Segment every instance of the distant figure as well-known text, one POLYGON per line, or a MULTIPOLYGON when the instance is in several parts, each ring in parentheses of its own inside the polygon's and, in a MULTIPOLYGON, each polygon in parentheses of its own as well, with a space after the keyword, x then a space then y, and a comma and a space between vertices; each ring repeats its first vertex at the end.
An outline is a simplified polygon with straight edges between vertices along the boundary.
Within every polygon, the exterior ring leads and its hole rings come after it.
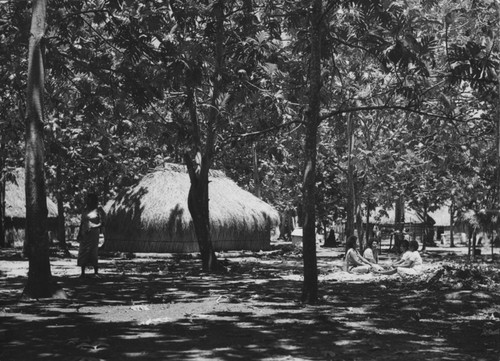
POLYGON ((350 236, 347 241, 347 250, 345 256, 345 271, 352 273, 362 274, 370 272, 375 264, 370 262, 360 255, 357 249, 357 236, 350 236))
MULTIPOLYGON (((337 246, 336 238, 334 229, 332 228, 331 228, 328 234, 328 236, 325 240, 323 247, 333 247, 337 246)), ((326 231, 325 229, 325 233, 326 235, 326 231)))
POLYGON ((85 277, 85 268, 89 266, 93 267, 95 275, 98 276, 98 252, 100 229, 104 223, 105 217, 105 212, 99 205, 98 196, 93 193, 87 194, 86 205, 81 217, 80 227, 77 239, 79 243, 79 248, 77 265, 81 267, 81 278, 85 277))
POLYGON ((405 261, 397 267, 397 271, 399 275, 404 276, 408 276, 417 275, 422 272, 422 268, 423 262, 421 257, 418 251, 419 243, 415 240, 409 241, 409 251, 410 253, 405 261))

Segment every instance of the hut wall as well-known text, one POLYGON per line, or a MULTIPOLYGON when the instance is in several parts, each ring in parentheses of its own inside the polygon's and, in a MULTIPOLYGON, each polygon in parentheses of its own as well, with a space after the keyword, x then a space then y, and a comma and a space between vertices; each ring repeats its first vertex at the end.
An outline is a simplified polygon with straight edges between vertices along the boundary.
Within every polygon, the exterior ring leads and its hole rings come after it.
MULTIPOLYGON (((125 237, 121 237, 114 234, 111 236, 106 235, 103 249, 107 251, 113 251, 145 253, 194 253, 199 252, 199 248, 197 240, 193 233, 188 233, 188 236, 166 238, 162 235, 144 234, 125 237)), ((270 247, 270 231, 257 231, 252 234, 247 234, 243 237, 216 237, 212 236, 212 241, 215 251, 244 250, 256 251, 263 250, 268 250, 270 247)))
MULTIPOLYGON (((7 247, 22 248, 24 247, 25 234, 26 220, 23 218, 13 217, 5 217, 5 231, 6 243, 7 247)), ((47 218, 47 228, 49 239, 49 243, 57 239, 58 232, 57 225, 57 218, 47 218)))

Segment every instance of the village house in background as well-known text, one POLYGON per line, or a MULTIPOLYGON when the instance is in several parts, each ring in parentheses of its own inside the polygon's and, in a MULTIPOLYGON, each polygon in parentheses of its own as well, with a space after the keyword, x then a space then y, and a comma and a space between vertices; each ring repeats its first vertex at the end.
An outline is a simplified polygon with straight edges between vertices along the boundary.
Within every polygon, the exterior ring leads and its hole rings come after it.
MULTIPOLYGON (((185 166, 174 164, 167 164, 164 168, 158 169, 147 175, 135 186, 121 192, 109 207, 105 229, 105 239, 103 247, 105 251, 140 252, 162 252, 169 253, 198 252, 199 248, 187 202, 190 185, 190 180, 185 166)), ((241 188, 222 172, 214 170, 210 172, 209 183, 211 235, 215 251, 236 250, 251 250, 255 251, 269 249, 271 240, 278 237, 279 213, 273 207, 241 188)))
MULTIPOLYGON (((7 178, 5 189, 5 234, 6 246, 19 248, 23 247, 25 237, 26 215, 25 179, 25 172, 23 168, 17 168, 10 177, 7 178)), ((58 215, 57 206, 51 199, 47 197, 47 208, 48 212, 47 221, 47 227, 49 234, 49 240, 57 239, 57 219, 58 215)))

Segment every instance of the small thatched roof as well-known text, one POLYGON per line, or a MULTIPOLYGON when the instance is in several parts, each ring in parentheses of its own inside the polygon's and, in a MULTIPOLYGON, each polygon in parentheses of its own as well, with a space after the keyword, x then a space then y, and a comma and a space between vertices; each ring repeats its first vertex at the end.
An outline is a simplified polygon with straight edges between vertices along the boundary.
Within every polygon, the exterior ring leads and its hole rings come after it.
MULTIPOLYGON (((119 194, 109 209, 106 225, 106 242, 113 239, 125 242, 180 243, 196 242, 191 215, 188 209, 187 201, 190 184, 190 180, 184 165, 169 164, 145 176, 137 185, 119 194)), ((241 188, 220 171, 211 171, 209 176, 210 216, 212 239, 216 242, 222 240, 226 242, 247 242, 258 241, 259 233, 268 233, 268 239, 270 230, 279 224, 279 214, 273 207, 241 188)), ((164 250, 170 248, 158 245, 152 248, 148 247, 138 247, 146 251, 164 250)), ((139 252, 137 244, 133 249, 139 252)), ((173 247, 178 250, 180 246, 173 247)))
MULTIPOLYGON (((5 196, 5 212, 6 217, 15 218, 26 218, 26 208, 25 185, 25 172, 23 168, 18 168, 13 172, 12 177, 7 177, 5 196)), ((48 218, 55 218, 58 216, 57 205, 47 197, 48 218)))

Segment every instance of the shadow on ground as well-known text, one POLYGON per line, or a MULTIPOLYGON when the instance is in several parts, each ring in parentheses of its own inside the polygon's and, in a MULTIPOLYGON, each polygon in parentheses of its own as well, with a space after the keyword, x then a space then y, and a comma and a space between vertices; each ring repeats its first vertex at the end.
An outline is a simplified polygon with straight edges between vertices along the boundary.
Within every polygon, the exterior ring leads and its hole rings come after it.
POLYGON ((315 306, 304 306, 298 302, 302 281, 285 279, 283 275, 300 273, 300 257, 293 255, 277 255, 272 263, 269 257, 227 261, 232 272, 224 275, 210 275, 198 272, 199 262, 196 258, 147 259, 104 258, 101 279, 91 277, 80 279, 74 276, 58 276, 57 281, 67 291, 68 299, 58 300, 18 301, 26 277, 3 277, 0 281, 1 292, 0 360, 228 360, 497 360, 500 349, 498 308, 500 296, 491 290, 471 290, 434 287, 394 279, 359 283, 353 282, 325 281, 320 284, 321 302, 315 306))

